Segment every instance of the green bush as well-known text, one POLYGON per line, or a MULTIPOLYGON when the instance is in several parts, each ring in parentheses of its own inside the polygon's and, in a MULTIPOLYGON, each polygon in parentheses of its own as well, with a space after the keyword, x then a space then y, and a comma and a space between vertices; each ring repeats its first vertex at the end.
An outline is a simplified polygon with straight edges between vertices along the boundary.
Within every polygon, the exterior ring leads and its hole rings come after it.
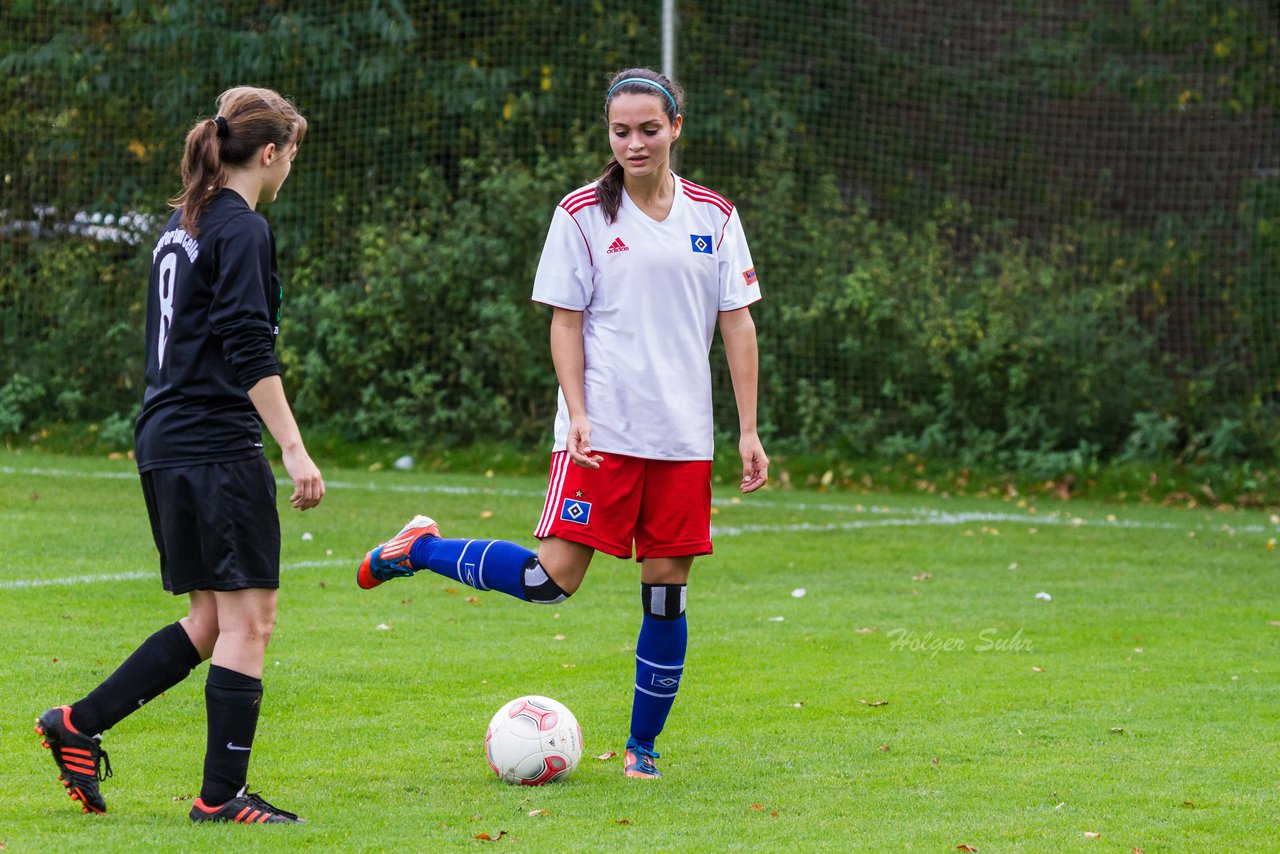
MULTIPOLYGON (((1275 354, 1257 354, 1242 368, 1240 339, 1215 333, 1222 320, 1263 303, 1261 271, 1247 271, 1228 284, 1207 231, 1168 221, 1137 232, 1103 224, 1062 226, 1049 236, 1029 239, 1000 224, 979 225, 964 204, 944 203, 924 225, 907 228, 876 220, 865 207, 845 201, 832 179, 802 188, 782 170, 768 186, 739 188, 754 200, 742 213, 766 298, 753 309, 761 338, 761 429, 772 444, 802 452, 894 456, 911 453, 1053 476, 1112 458, 1133 462, 1175 455, 1188 461, 1274 460, 1279 452, 1277 402, 1253 389, 1242 372, 1274 364, 1275 354), (1221 278, 1221 297, 1209 303, 1198 296, 1221 278)), ((280 359, 300 421, 353 440, 388 438, 439 447, 503 438, 528 445, 546 439, 553 414, 555 382, 547 340, 548 311, 528 299, 541 245, 556 201, 594 173, 597 157, 576 152, 498 168, 465 161, 455 189, 431 169, 361 216, 365 224, 321 255, 307 244, 280 252, 285 289, 280 359)), ((0 429, 9 434, 46 421, 111 418, 117 434, 139 403, 147 252, 133 247, 66 237, 29 246, 29 269, 0 272, 24 312, 39 312, 53 332, 23 353, 22 370, 0 393, 0 429), (47 283, 35 294, 8 285, 26 277, 47 283)), ((734 402, 721 348, 715 348, 717 422, 728 437, 737 428, 734 402)), ((1259 225, 1260 252, 1275 252, 1269 231, 1259 225)), ((1259 204, 1258 223, 1267 223, 1269 208, 1259 204)))

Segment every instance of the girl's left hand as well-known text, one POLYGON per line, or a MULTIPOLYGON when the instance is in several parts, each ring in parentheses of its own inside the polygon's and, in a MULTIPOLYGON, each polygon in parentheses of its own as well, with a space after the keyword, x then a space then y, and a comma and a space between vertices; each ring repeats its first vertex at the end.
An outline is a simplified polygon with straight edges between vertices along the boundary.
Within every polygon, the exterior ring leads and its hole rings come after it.
POLYGON ((768 481, 768 468, 769 462, 757 433, 742 434, 739 447, 743 463, 743 473, 740 489, 743 494, 752 492, 763 486, 768 481))

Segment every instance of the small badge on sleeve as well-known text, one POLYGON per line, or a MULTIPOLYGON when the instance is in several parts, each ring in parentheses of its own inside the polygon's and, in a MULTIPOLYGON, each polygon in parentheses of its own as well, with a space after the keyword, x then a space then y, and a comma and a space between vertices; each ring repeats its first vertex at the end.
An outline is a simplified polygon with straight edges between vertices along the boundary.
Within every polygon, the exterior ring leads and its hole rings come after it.
POLYGON ((584 525, 588 525, 592 504, 588 502, 575 499, 564 499, 560 516, 560 520, 584 525))
POLYGON ((748 270, 743 272, 745 282, 748 287, 757 285, 758 284, 756 272, 754 267, 748 270))
POLYGON ((693 253, 712 254, 712 248, 711 235, 706 235, 690 234, 691 244, 693 253))

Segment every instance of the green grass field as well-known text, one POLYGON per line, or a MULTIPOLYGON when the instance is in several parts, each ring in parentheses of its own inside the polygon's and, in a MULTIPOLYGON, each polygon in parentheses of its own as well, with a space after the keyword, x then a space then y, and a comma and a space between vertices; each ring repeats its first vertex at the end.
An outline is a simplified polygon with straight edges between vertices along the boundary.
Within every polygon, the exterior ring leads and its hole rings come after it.
POLYGON ((448 535, 530 540, 545 484, 538 478, 326 470, 329 496, 314 512, 282 512, 284 544, 279 623, 267 658, 266 693, 250 774, 251 787, 309 820, 301 827, 191 826, 185 815, 198 788, 204 742, 203 669, 106 734, 115 776, 103 785, 110 813, 83 816, 65 796, 31 726, 44 708, 81 697, 153 630, 183 615, 185 602, 162 592, 137 477, 130 462, 29 453, 0 453, 0 619, 8 652, 0 661, 0 848, 210 851, 230 848, 428 851, 444 849, 954 851, 1239 851, 1277 848, 1280 652, 1280 520, 1264 511, 1192 511, 1033 499, 988 500, 771 490, 740 499, 718 491, 715 555, 695 563, 689 606, 690 650, 681 693, 659 746, 663 781, 628 781, 616 756, 625 742, 639 609, 636 565, 600 556, 574 599, 549 609, 468 590, 427 573, 365 592, 353 584, 359 557, 418 511, 434 516, 448 535), (526 692, 555 696, 577 713, 587 752, 570 781, 541 788, 509 787, 493 778, 483 758, 484 726, 502 703, 526 692))

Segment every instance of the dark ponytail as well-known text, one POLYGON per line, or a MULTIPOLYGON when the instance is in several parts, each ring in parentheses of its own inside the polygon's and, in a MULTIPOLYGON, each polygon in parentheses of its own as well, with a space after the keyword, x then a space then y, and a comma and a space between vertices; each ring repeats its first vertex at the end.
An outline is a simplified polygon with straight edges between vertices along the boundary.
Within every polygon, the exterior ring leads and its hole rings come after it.
MULTIPOLYGON (((611 80, 604 103, 605 122, 607 126, 610 102, 617 94, 644 94, 659 98, 670 123, 674 125, 677 116, 682 112, 684 96, 682 89, 667 77, 650 68, 630 68, 617 72, 611 80)), ((604 167, 596 188, 596 196, 602 207, 606 222, 611 224, 616 220, 622 197, 624 174, 623 166, 612 156, 604 167)))
POLYGON ((199 217, 212 198, 226 185, 226 168, 246 166, 263 146, 271 142, 283 149, 295 142, 301 145, 308 123, 292 103, 272 90, 242 86, 227 90, 218 98, 218 117, 198 121, 187 134, 182 165, 183 191, 169 202, 172 207, 183 209, 179 226, 194 237, 198 235, 199 217))

